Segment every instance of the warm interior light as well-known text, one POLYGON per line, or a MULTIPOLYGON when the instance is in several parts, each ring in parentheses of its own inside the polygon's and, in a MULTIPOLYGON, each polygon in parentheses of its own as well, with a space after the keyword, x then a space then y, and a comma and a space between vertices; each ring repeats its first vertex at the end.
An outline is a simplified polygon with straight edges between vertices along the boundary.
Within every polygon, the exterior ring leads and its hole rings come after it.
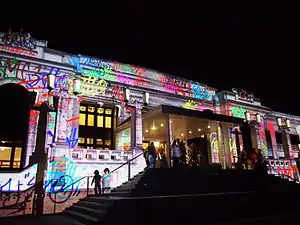
POLYGON ((192 131, 190 129, 189 134, 192 134, 192 131))
POLYGON ((162 127, 165 125, 161 124, 159 125, 162 127))
POLYGON ((282 125, 281 117, 280 119, 279 117, 276 119, 277 121, 278 128, 279 127, 283 126, 282 125))
POLYGON ((209 129, 212 127, 209 125, 206 127, 209 129))
POLYGON ((201 138, 204 138, 206 136, 202 135, 201 134, 201 138))
POLYGON ((172 123, 172 120, 170 120, 170 123, 172 123))
POLYGON ((155 121, 153 121, 153 124, 151 129, 154 130, 156 130, 155 121))
POLYGON ((198 129, 199 133, 201 130, 199 127, 198 129))
POLYGON ((184 136, 183 132, 182 134, 181 132, 181 136, 184 136))
POLYGON ((154 141, 154 145, 156 148, 159 147, 160 143, 159 141, 154 141))
POLYGON ((150 131, 147 130, 144 132, 148 133, 150 131))
POLYGON ((290 120, 288 119, 286 119, 285 122, 287 128, 290 128, 290 120))

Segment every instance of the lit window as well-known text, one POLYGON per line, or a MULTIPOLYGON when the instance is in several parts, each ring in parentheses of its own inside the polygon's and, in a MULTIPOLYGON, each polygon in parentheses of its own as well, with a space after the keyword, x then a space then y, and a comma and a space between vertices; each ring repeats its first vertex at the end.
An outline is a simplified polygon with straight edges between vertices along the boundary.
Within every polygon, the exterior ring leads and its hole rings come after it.
POLYGON ((103 116, 97 116, 97 127, 103 127, 103 116))
POLYGON ((21 155, 22 149, 21 147, 17 147, 15 148, 14 161, 13 168, 20 168, 21 155))
POLYGON ((2 147, 4 146, 0 147, 0 168, 9 168, 10 166, 10 161, 12 148, 10 147, 2 147))
POLYGON ((79 121, 79 125, 85 125, 86 115, 81 113, 80 112, 79 121))
POLYGON ((80 111, 86 111, 86 106, 80 106, 80 111))
POLYGON ((85 138, 81 137, 78 138, 78 143, 80 144, 84 144, 85 138))
POLYGON ((94 115, 88 115, 88 120, 87 125, 90 126, 94 126, 94 115))
POLYGON ((98 108, 98 112, 99 114, 103 114, 104 113, 104 109, 102 108, 98 108))
POLYGON ((105 145, 110 145, 111 143, 111 141, 109 140, 105 140, 105 145))
POLYGON ((93 138, 87 138, 87 144, 93 144, 93 138))
POLYGON ((92 159, 92 154, 86 154, 86 159, 92 159))
POLYGON ((111 128, 111 117, 105 117, 105 128, 111 128))
POLYGON ((88 107, 88 112, 94 112, 95 111, 95 107, 89 106, 88 107))
POLYGON ((106 109, 105 112, 105 114, 111 115, 112 114, 112 110, 110 109, 106 109))
POLYGON ((97 139, 96 142, 97 145, 103 145, 102 139, 97 139))
POLYGON ((74 158, 78 159, 79 158, 79 154, 77 153, 72 153, 72 158, 74 158))

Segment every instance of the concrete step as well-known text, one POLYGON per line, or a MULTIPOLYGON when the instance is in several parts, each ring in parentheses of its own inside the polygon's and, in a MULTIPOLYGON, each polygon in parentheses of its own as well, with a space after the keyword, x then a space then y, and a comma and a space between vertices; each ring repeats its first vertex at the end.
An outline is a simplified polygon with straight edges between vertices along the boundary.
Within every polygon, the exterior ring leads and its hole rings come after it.
POLYGON ((95 203, 105 204, 112 205, 114 202, 114 200, 109 198, 110 197, 98 197, 94 196, 96 197, 88 197, 85 199, 81 201, 97 202, 95 203))
POLYGON ((77 205, 75 205, 71 207, 67 210, 71 211, 69 210, 81 213, 85 215, 88 215, 99 219, 103 219, 105 214, 106 214, 106 212, 99 209, 95 207, 83 206, 77 205))
POLYGON ((77 205, 82 206, 89 207, 93 207, 102 211, 106 211, 113 205, 109 202, 101 202, 103 203, 96 202, 85 200, 83 201, 79 201, 77 204, 77 205))
POLYGON ((116 192, 112 192, 111 195, 112 196, 122 197, 126 197, 130 195, 131 191, 127 192, 129 191, 120 191, 116 192))
POLYGON ((121 187, 117 188, 111 191, 114 192, 130 192, 135 189, 133 188, 135 187, 121 187))
POLYGON ((74 220, 76 220, 80 222, 81 223, 87 224, 96 223, 100 220, 99 219, 93 216, 87 215, 82 213, 67 209, 64 213, 67 217, 72 218, 74 220))

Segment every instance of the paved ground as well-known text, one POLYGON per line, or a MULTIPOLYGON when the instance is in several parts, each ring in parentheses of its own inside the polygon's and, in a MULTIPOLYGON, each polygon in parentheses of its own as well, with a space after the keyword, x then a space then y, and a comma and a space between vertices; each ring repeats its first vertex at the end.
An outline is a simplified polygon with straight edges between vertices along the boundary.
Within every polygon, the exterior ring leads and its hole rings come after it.
POLYGON ((71 220, 63 216, 59 215, 46 215, 44 216, 39 217, 27 216, 19 216, 4 218, 0 218, 0 224, 3 225, 49 225, 72 225, 71 220))

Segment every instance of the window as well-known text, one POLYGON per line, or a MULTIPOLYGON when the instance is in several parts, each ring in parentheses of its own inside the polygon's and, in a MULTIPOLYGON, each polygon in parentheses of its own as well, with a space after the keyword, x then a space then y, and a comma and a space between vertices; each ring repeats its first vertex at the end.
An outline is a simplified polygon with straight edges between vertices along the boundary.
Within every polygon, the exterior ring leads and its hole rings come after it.
POLYGON ((90 126, 94 126, 94 115, 88 115, 88 120, 87 125, 90 126))
POLYGON ((103 116, 97 116, 97 127, 103 127, 103 116))
POLYGON ((86 154, 86 159, 92 159, 92 154, 86 154))
POLYGON ((99 159, 104 160, 105 159, 105 155, 99 155, 99 159))
POLYGON ((84 144, 85 142, 85 138, 81 137, 78 138, 78 143, 80 144, 84 144))
POLYGON ((113 149, 114 141, 114 136, 112 135, 114 126, 116 126, 114 118, 115 112, 115 108, 103 105, 101 107, 95 103, 87 103, 83 102, 80 107, 79 128, 79 139, 78 144, 81 148, 90 149, 100 149, 98 150, 107 149, 113 149))
POLYGON ((78 159, 79 158, 79 154, 77 153, 72 153, 72 158, 74 158, 78 159))
POLYGON ((106 109, 105 112, 105 114, 110 115, 112 114, 112 110, 110 109, 106 109))
POLYGON ((3 168, 10 168, 10 162, 12 150, 12 147, 7 147, 1 146, 0 149, 0 167, 3 168))
POLYGON ((13 168, 20 168, 21 156, 22 148, 20 147, 16 147, 15 150, 14 157, 14 161, 13 168))
POLYGON ((93 144, 93 138, 87 138, 87 144, 93 144))
POLYGON ((79 125, 85 125, 86 115, 82 113, 80 113, 79 120, 79 125))
POLYGON ((92 112, 92 114, 95 110, 95 107, 89 106, 88 107, 88 112, 92 112))
POLYGON ((99 114, 103 114, 104 113, 104 109, 102 108, 98 108, 98 112, 99 114))
POLYGON ((105 117, 105 128, 111 128, 111 117, 105 117))

